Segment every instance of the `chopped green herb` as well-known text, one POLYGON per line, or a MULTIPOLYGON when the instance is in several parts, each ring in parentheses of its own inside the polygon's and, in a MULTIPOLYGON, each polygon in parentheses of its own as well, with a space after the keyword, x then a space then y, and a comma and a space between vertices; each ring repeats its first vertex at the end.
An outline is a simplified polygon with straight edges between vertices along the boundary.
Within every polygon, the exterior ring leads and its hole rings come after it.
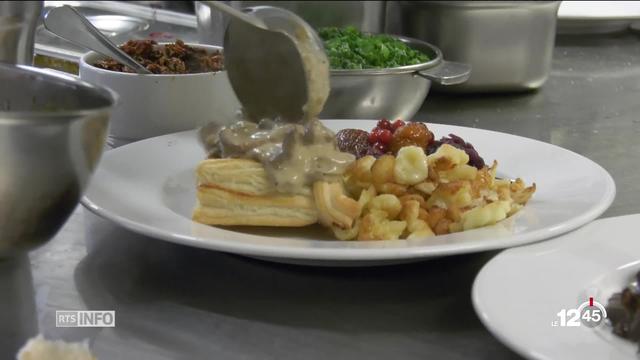
POLYGON ((332 69, 359 69, 382 68, 390 68, 418 64, 429 60, 428 56, 419 51, 411 48, 399 40, 387 35, 374 35, 364 34, 352 26, 343 28, 329 27, 319 29, 319 34, 323 41, 332 69))

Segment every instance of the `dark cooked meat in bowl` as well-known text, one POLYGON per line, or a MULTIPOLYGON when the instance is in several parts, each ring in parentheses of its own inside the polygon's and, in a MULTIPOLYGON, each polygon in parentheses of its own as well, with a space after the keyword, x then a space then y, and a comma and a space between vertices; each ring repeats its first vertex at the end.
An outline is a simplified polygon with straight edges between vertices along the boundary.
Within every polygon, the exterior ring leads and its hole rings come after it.
MULTIPOLYGON (((219 50, 211 53, 204 49, 185 44, 182 40, 178 40, 174 43, 160 44, 152 40, 130 40, 119 47, 121 49, 139 63, 155 74, 185 74, 211 72, 215 72, 224 70, 224 59, 223 55, 219 50)), ((99 68, 112 71, 131 73, 135 73, 135 71, 111 58, 107 58, 97 62, 93 65, 99 68)))

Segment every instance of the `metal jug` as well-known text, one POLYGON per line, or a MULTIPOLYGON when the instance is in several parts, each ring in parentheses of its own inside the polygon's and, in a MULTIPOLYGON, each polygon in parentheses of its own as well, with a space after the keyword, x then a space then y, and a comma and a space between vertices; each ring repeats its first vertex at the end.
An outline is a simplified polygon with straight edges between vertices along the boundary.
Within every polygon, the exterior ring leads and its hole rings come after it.
POLYGON ((33 61, 34 37, 37 22, 43 7, 43 1, 0 1, 0 62, 31 65, 33 61))

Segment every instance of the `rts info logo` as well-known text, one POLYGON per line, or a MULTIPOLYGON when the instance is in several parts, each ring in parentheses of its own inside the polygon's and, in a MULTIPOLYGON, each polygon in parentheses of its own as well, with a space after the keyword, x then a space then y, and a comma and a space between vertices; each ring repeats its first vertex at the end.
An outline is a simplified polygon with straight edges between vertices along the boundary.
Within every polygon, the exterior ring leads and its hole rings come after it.
POLYGON ((56 327, 115 327, 115 311, 56 311, 56 327))

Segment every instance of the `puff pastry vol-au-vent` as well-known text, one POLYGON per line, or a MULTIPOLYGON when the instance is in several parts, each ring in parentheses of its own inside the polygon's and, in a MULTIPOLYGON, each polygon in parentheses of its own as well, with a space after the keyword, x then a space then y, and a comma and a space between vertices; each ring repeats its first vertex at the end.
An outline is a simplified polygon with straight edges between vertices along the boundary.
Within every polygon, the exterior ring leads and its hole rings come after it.
POLYGON ((270 181, 266 171, 262 164, 254 160, 237 158, 205 159, 197 167, 197 204, 193 214, 193 219, 198 222, 210 225, 239 225, 262 226, 299 227, 319 222, 325 225, 349 230, 360 213, 360 206, 358 202, 346 196, 341 183, 334 182, 317 181, 312 186, 298 194, 285 194, 278 192, 270 181))

